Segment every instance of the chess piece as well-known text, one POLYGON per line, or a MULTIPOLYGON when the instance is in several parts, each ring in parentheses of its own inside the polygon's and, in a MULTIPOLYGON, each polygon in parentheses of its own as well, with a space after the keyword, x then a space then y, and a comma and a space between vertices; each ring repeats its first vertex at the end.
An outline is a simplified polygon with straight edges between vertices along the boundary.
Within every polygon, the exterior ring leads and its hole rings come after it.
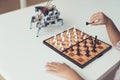
POLYGON ((61 38, 63 37, 63 33, 60 34, 61 38))
POLYGON ((87 44, 86 46, 87 42, 85 38, 84 43, 84 47, 87 47, 87 44))
POLYGON ((96 35, 94 41, 93 50, 91 51, 96 52, 95 48, 96 49, 97 40, 97 36, 96 35))
POLYGON ((86 25, 89 25, 91 23, 87 22, 86 21, 86 25))
POLYGON ((77 50, 77 55, 80 56, 80 50, 78 45, 77 50))
POLYGON ((87 35, 85 35, 84 34, 83 39, 86 39, 87 37, 87 35))
POLYGON ((60 46, 59 44, 61 50, 62 50, 63 52, 64 48, 62 44, 62 42, 60 42, 60 46))
POLYGON ((56 39, 55 44, 56 47, 58 43, 56 39))
POLYGON ((67 33, 68 35, 70 33, 68 28, 67 33))
POLYGON ((56 36, 55 34, 53 41, 54 43, 56 40, 56 36))
POLYGON ((86 55, 88 58, 90 56, 89 52, 90 52, 88 47, 87 46, 86 55))
POLYGON ((73 51, 74 51, 73 47, 71 47, 70 50, 73 51))
POLYGON ((91 51, 96 52, 96 43, 95 41, 93 48, 93 50, 91 51))
POLYGON ((84 32, 83 34, 82 30, 80 35, 83 36, 84 32))
POLYGON ((75 42, 77 42, 78 41, 77 36, 76 34, 75 38, 75 42))
POLYGON ((62 41, 66 40, 64 39, 66 38, 62 37, 62 41))
POLYGON ((68 46, 71 46, 72 45, 70 41, 69 42, 68 46))

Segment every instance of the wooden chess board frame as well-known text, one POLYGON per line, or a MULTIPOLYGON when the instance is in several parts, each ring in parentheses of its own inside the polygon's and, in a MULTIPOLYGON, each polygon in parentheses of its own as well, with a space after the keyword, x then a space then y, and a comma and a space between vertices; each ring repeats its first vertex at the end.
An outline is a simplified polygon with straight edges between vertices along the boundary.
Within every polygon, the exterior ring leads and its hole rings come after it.
MULTIPOLYGON (((43 43, 50 48, 65 58, 69 60, 81 68, 83 68, 92 62, 96 59, 100 57, 105 53, 113 47, 109 44, 98 39, 100 41, 105 44, 109 46, 109 47, 100 53, 98 54, 94 57, 88 61, 84 64, 81 64, 76 61, 63 53, 64 51, 65 53, 65 50, 69 49, 74 46, 78 44, 77 43, 62 51, 60 51, 47 42, 47 40, 48 40, 54 37, 55 36, 53 36, 49 38, 44 40, 43 43)), ((91 36, 88 37, 88 38, 84 39, 83 40, 78 42, 79 43, 81 43, 82 42, 90 37, 95 38, 91 36)), ((81 31, 79 29, 76 30, 81 31)), ((61 33, 57 34, 58 35, 61 33)), ((71 27, 70 29, 72 29, 71 27)), ((67 30, 66 29, 66 31, 67 31, 67 30)), ((65 31, 64 30, 64 32, 65 32, 65 31)), ((85 34, 86 34, 86 33, 85 32, 85 34)), ((87 33, 87 35, 88 35, 88 34, 87 33)))

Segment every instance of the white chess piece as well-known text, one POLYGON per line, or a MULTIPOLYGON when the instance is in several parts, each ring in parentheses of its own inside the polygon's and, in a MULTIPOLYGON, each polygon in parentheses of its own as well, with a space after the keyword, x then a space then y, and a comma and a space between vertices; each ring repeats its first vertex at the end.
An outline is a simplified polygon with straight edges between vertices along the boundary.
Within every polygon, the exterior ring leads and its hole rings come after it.
POLYGON ((68 36, 68 41, 71 42, 71 38, 69 37, 68 36))
POLYGON ((80 35, 83 36, 83 33, 82 30, 80 35))
POLYGON ((62 44, 62 42, 60 42, 60 46, 59 44, 61 50, 64 50, 64 48, 62 44))
POLYGON ((77 42, 77 34, 75 37, 75 42, 77 42))
POLYGON ((67 33, 68 35, 70 33, 68 28, 67 33))
POLYGON ((70 41, 68 45, 71 46, 72 45, 70 41))
POLYGON ((68 37, 69 39, 71 36, 69 32, 68 37))
POLYGON ((86 39, 88 37, 85 35, 84 34, 83 39, 86 39))
POLYGON ((77 34, 75 30, 74 32, 74 36, 78 35, 77 34))
POLYGON ((76 28, 74 26, 73 31, 74 32, 76 32, 76 28))
POLYGON ((61 38, 63 37, 63 33, 60 34, 61 38))
POLYGON ((54 43, 56 40, 56 36, 55 34, 53 41, 54 43))
POLYGON ((65 39, 66 38, 62 37, 62 41, 65 41, 65 39))
POLYGON ((57 46, 57 39, 55 42, 55 46, 57 46))

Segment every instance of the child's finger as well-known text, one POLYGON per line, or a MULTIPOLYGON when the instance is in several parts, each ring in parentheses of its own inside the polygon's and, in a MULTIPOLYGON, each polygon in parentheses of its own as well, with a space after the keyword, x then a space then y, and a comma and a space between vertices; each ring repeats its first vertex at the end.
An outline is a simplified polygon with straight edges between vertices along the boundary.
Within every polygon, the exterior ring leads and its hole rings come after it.
POLYGON ((96 25, 100 25, 101 23, 100 19, 96 19, 94 20, 90 23, 88 23, 95 26, 96 25))

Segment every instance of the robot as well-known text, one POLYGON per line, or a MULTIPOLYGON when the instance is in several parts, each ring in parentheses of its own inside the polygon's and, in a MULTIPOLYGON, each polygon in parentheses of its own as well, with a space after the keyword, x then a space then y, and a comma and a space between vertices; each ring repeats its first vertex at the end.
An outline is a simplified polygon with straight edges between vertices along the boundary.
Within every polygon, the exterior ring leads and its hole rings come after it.
POLYGON ((31 20, 31 24, 30 29, 32 29, 32 24, 35 23, 36 23, 36 28, 38 28, 37 33, 37 38, 39 36, 39 32, 41 28, 46 27, 50 25, 58 24, 62 26, 63 24, 63 19, 59 18, 60 14, 60 12, 55 8, 57 7, 53 5, 49 6, 51 5, 47 6, 37 6, 35 7, 35 11, 37 14, 33 16, 32 16, 31 20))

